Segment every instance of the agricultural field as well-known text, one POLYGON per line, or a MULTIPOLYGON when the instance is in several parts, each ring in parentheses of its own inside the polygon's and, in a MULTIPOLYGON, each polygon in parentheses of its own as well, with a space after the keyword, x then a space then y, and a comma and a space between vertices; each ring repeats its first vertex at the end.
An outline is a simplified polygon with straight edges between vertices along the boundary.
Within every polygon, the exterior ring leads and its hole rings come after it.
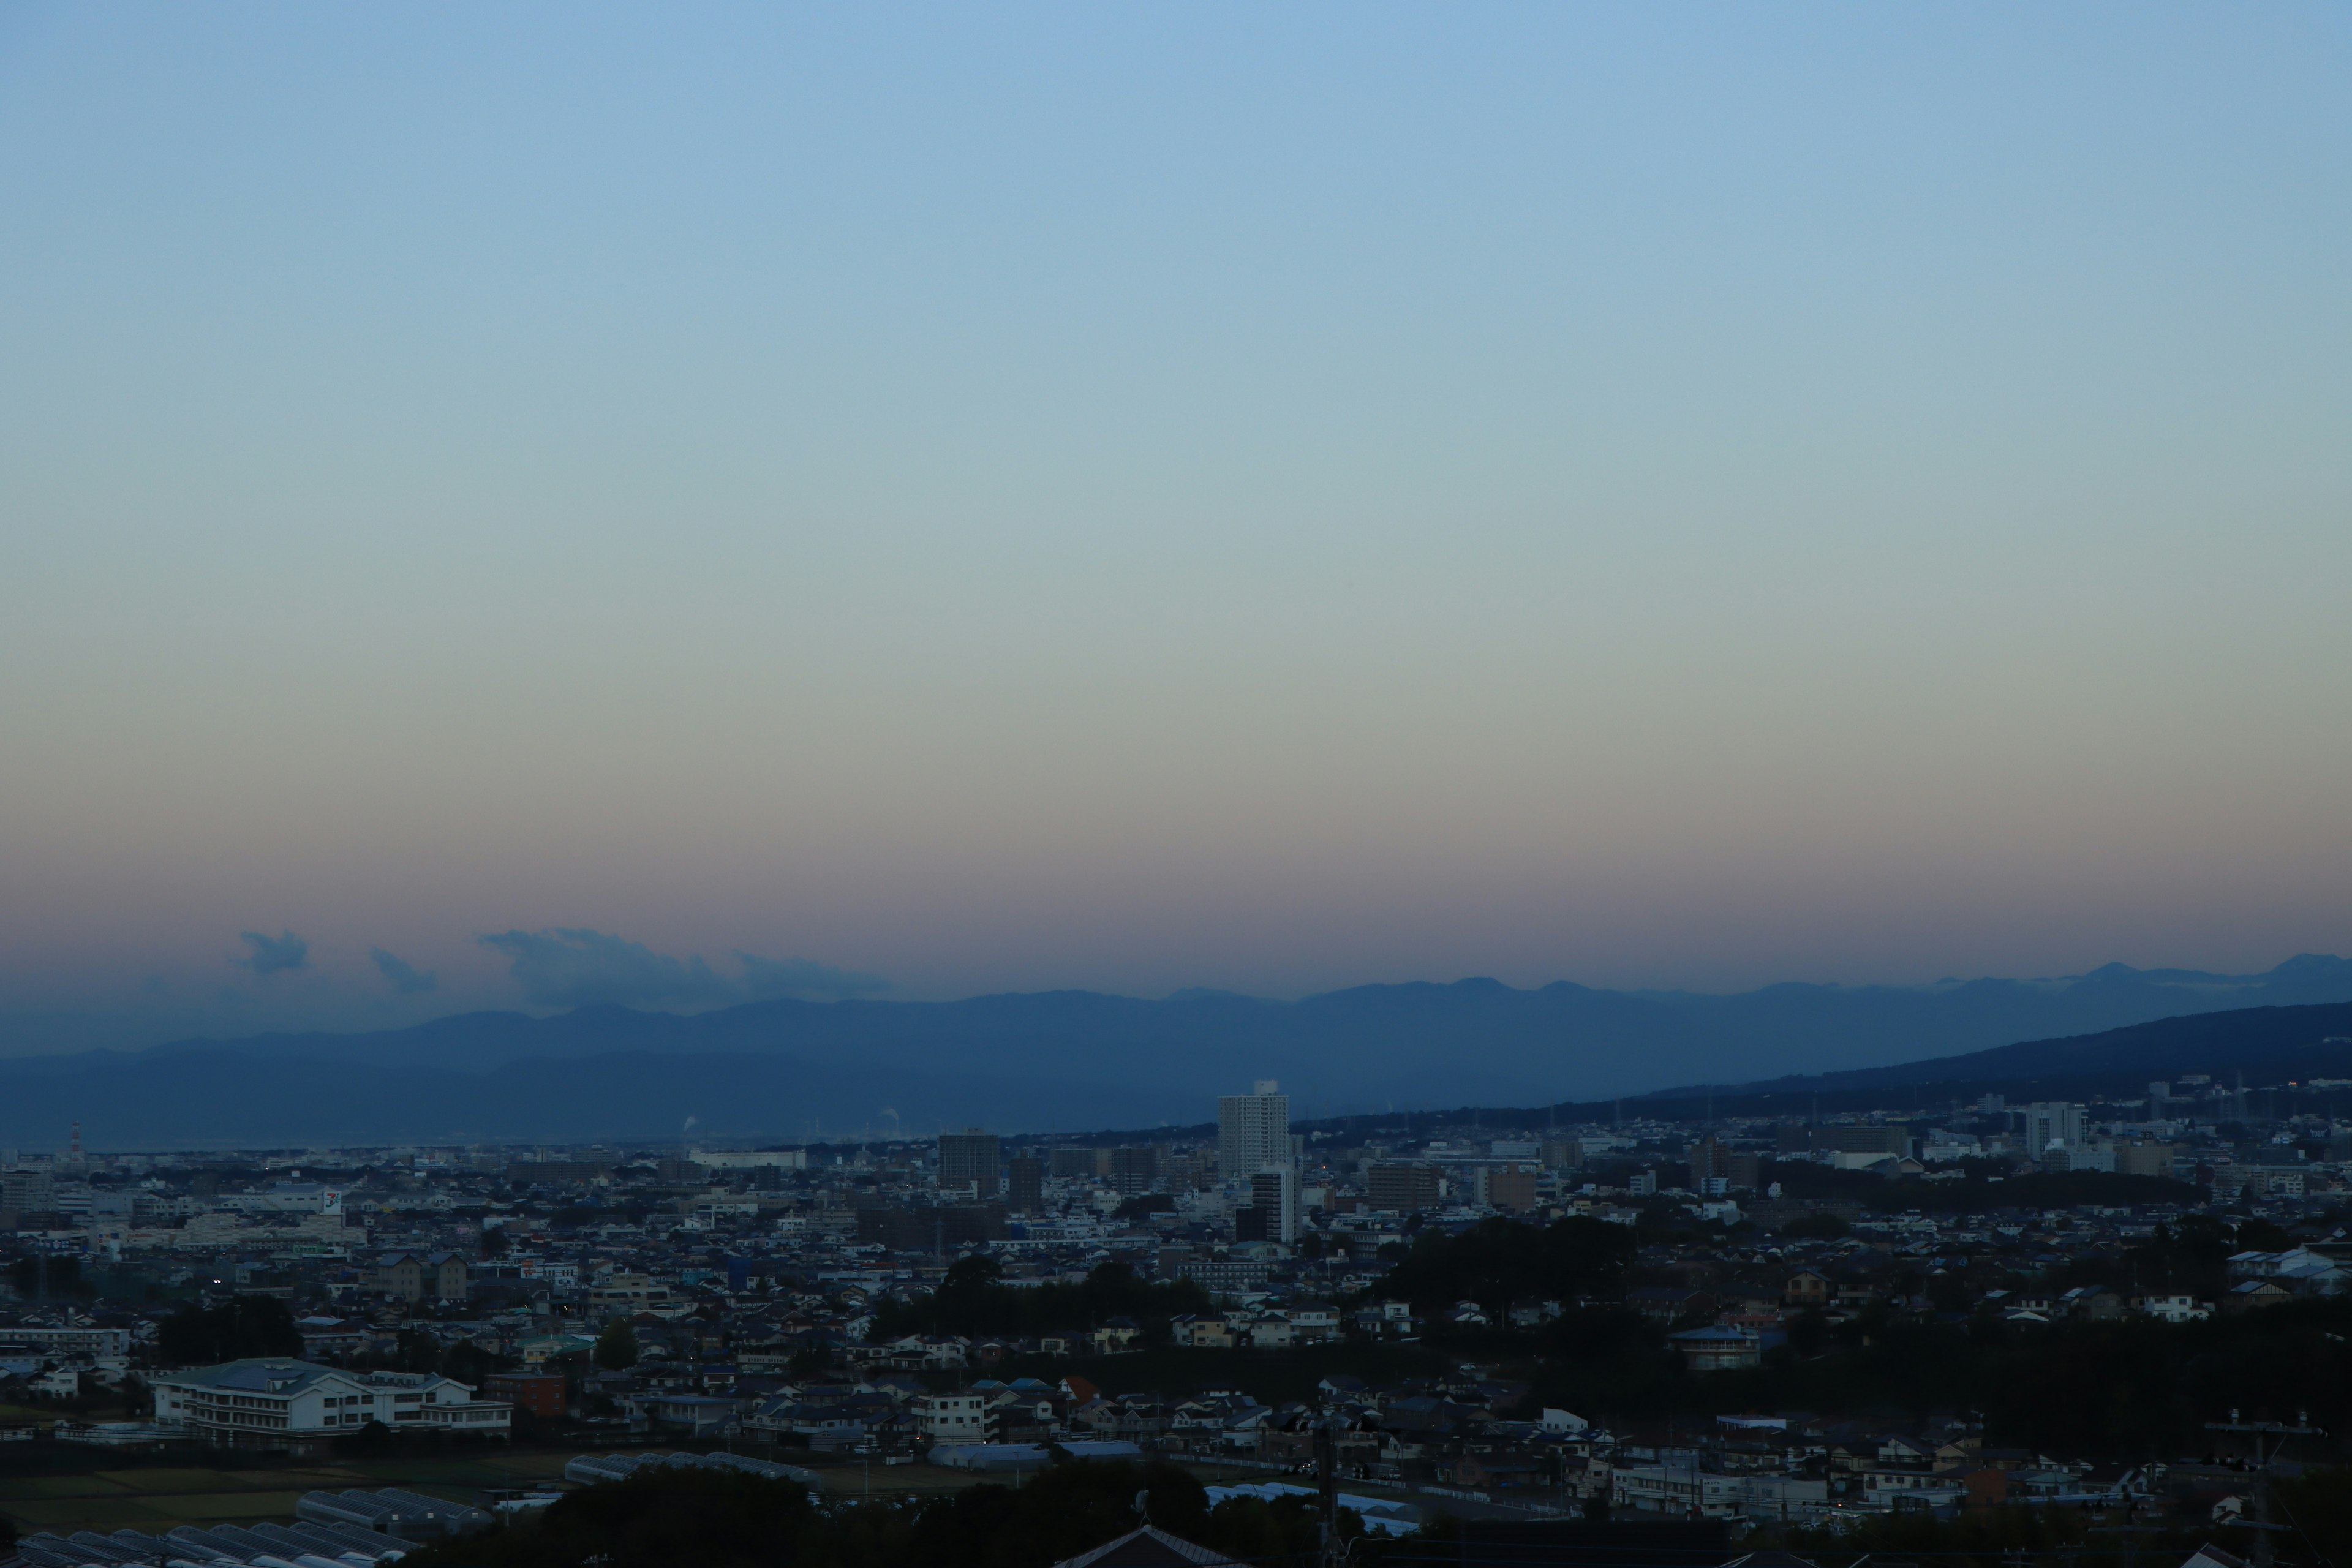
POLYGON ((181 1466, 130 1467, 69 1473, 12 1474, 7 1452, 0 1449, 0 1512, 22 1531, 137 1529, 152 1532, 178 1526, 292 1520, 297 1499, 307 1490, 395 1486, 458 1501, 470 1501, 480 1489, 535 1484, 559 1476, 570 1453, 514 1453, 478 1458, 432 1457, 296 1463, 269 1468, 220 1469, 181 1466))

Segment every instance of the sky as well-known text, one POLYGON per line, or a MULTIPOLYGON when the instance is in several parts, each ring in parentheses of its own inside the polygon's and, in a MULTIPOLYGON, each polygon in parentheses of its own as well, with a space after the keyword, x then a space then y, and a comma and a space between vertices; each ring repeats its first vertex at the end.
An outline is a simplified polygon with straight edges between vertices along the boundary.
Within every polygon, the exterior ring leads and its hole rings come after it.
POLYGON ((2074 973, 2108 961, 2245 971, 2352 944, 2352 13, 2336 5, 1613 5, 6 6, 0 32, 0 1046, 14 1053, 273 1027, 381 1027, 468 1007, 1210 985, 1268 995, 1456 975, 1692 988, 2074 973))

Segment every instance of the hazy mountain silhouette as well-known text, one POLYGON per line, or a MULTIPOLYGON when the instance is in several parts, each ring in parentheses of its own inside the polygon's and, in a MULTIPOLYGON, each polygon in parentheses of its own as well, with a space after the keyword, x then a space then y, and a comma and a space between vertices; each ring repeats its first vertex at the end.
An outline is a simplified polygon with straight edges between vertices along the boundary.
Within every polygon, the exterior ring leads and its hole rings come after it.
POLYGON ((1286 1004, 1201 991, 1156 1001, 1076 992, 996 995, 944 1003, 765 1001, 685 1016, 598 1005, 546 1017, 478 1012, 373 1035, 279 1035, 0 1062, 0 1142, 47 1148, 77 1119, 94 1146, 121 1148, 385 1142, 497 1142, 677 1136, 687 1115, 709 1136, 920 1133, 977 1122, 1007 1131, 1198 1122, 1213 1113, 1213 1098, 1262 1078, 1282 1079, 1301 1118, 1412 1106, 1539 1104, 1653 1091, 1667 1086, 1877 1068, 2197 1013, 2352 1001, 2352 963, 2309 954, 2251 977, 2109 966, 2082 976, 2034 981, 1986 979, 1908 988, 1784 984, 1737 995, 1604 991, 1562 983, 1521 992, 1492 980, 1356 987, 1286 1004))

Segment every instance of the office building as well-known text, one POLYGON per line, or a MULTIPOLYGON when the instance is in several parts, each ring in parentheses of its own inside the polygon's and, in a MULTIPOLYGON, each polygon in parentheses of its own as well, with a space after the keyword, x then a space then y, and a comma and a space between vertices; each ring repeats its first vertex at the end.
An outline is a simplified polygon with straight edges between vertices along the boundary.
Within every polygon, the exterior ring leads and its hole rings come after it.
POLYGON ((1251 1093, 1219 1098, 1219 1149, 1222 1173, 1226 1180, 1246 1179, 1264 1168, 1293 1163, 1287 1096, 1279 1093, 1276 1080, 1258 1080, 1251 1093))
POLYGON ((1538 1203, 1538 1181, 1541 1167, 1532 1161, 1510 1161, 1500 1164, 1479 1167, 1477 1173, 1478 1201, 1483 1205, 1509 1212, 1523 1213, 1534 1210, 1538 1203))
POLYGON ((962 1133, 940 1135, 938 1141, 938 1184, 942 1187, 971 1186, 982 1199, 995 1197, 1000 1188, 1001 1141, 996 1135, 971 1129, 962 1133))
POLYGON ((1439 1174, 1435 1167, 1423 1163, 1385 1162, 1372 1164, 1367 1174, 1368 1203, 1373 1210, 1405 1214, 1435 1208, 1440 1201, 1439 1174))
POLYGON ((56 1207, 54 1182, 47 1170, 27 1168, 0 1173, 0 1209, 16 1213, 47 1213, 56 1207))

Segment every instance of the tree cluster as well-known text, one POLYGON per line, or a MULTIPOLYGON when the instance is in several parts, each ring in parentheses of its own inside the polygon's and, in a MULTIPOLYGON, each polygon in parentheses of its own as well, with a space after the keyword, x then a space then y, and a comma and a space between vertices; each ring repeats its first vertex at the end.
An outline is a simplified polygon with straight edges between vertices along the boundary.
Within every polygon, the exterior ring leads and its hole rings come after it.
POLYGON ((299 1356, 304 1347, 289 1307, 276 1297, 240 1294, 212 1309, 187 1304, 162 1321, 158 1330, 158 1350, 164 1363, 173 1365, 213 1364, 248 1357, 299 1356))
MULTIPOLYGON (((1212 1509, 1200 1481, 1169 1463, 1078 1461, 1055 1465, 1015 1487, 987 1483, 927 1498, 869 1502, 814 1500, 796 1484, 719 1471, 664 1468, 568 1494, 533 1523, 412 1552, 403 1568, 668 1568, 686 1562, 710 1568, 1044 1568, 1135 1529, 1139 1498, 1151 1523, 1241 1561, 1311 1557, 1318 1522, 1303 1500, 1231 1500, 1212 1509)), ((1353 1516, 1342 1516, 1343 1531, 1354 1532, 1353 1516)))
POLYGON ((1154 1283, 1139 1279, 1126 1264, 1114 1261, 1098 1265, 1080 1284, 1014 1288, 1000 1284, 1001 1266, 992 1258, 975 1254, 953 1264, 933 1294, 907 1302, 886 1300, 876 1309, 876 1338, 891 1338, 908 1334, 1027 1335, 1094 1327, 1113 1317, 1129 1317, 1157 1334, 1177 1314, 1209 1310, 1208 1293, 1191 1281, 1154 1283))

